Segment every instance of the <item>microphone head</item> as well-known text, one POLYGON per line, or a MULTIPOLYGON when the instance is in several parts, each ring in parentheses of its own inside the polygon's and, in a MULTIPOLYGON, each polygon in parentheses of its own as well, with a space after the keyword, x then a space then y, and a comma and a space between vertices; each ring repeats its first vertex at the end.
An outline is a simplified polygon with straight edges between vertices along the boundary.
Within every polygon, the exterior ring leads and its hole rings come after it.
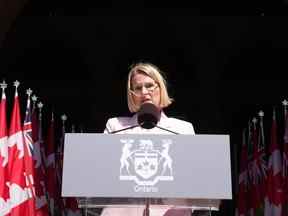
POLYGON ((138 123, 142 128, 149 129, 154 128, 157 124, 160 118, 160 110, 152 103, 145 103, 143 104, 142 104, 138 112, 138 123))

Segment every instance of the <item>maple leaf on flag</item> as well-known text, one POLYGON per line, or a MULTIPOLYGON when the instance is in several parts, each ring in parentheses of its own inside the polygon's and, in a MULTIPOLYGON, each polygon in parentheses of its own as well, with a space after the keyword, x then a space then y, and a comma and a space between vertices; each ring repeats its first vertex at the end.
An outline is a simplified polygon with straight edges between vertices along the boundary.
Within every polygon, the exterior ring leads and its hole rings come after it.
MULTIPOLYGON (((19 85, 19 81, 15 81, 14 84, 15 88, 15 92, 14 103, 11 118, 9 131, 8 144, 8 162, 9 182, 7 183, 9 187, 9 201, 11 206, 11 210, 10 215, 13 216, 23 215, 24 216, 33 216, 35 212, 34 211, 34 198, 33 200, 35 189, 34 191, 33 169, 31 155, 31 147, 24 137, 21 125, 21 121, 19 99, 17 89, 19 85)), ((25 125, 25 131, 30 131, 29 124, 25 125)))

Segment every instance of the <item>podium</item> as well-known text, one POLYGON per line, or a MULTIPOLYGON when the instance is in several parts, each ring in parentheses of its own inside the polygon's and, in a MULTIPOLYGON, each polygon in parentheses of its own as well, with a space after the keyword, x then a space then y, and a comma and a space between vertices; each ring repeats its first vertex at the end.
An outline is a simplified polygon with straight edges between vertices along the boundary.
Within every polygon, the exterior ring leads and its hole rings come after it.
POLYGON ((230 146, 229 135, 182 135, 128 134, 72 133, 65 133, 62 187, 62 197, 76 197, 80 208, 86 209, 86 213, 93 208, 103 208, 107 207, 114 208, 143 208, 148 210, 146 215, 149 215, 149 208, 189 208, 193 211, 200 210, 218 211, 221 200, 232 200, 230 146))

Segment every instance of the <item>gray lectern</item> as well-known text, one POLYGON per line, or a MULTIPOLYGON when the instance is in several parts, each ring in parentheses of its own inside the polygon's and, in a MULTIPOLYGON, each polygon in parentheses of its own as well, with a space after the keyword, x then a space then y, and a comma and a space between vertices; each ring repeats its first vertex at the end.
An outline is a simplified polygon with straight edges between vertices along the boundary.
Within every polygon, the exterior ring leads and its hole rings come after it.
POLYGON ((79 207, 87 208, 118 207, 125 207, 130 208, 144 206, 179 208, 203 209, 214 210, 219 210, 220 200, 232 199, 230 152, 229 135, 171 135, 105 134, 66 133, 65 137, 62 192, 63 197, 78 197, 79 207))

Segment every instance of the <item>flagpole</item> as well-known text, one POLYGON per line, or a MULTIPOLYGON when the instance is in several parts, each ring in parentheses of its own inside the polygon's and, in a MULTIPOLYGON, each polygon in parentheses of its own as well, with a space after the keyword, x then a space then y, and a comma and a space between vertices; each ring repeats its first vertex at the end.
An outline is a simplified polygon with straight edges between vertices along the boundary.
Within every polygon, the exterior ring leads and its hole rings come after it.
POLYGON ((284 129, 285 127, 286 122, 287 110, 288 102, 285 98, 282 102, 282 104, 284 107, 284 129))

